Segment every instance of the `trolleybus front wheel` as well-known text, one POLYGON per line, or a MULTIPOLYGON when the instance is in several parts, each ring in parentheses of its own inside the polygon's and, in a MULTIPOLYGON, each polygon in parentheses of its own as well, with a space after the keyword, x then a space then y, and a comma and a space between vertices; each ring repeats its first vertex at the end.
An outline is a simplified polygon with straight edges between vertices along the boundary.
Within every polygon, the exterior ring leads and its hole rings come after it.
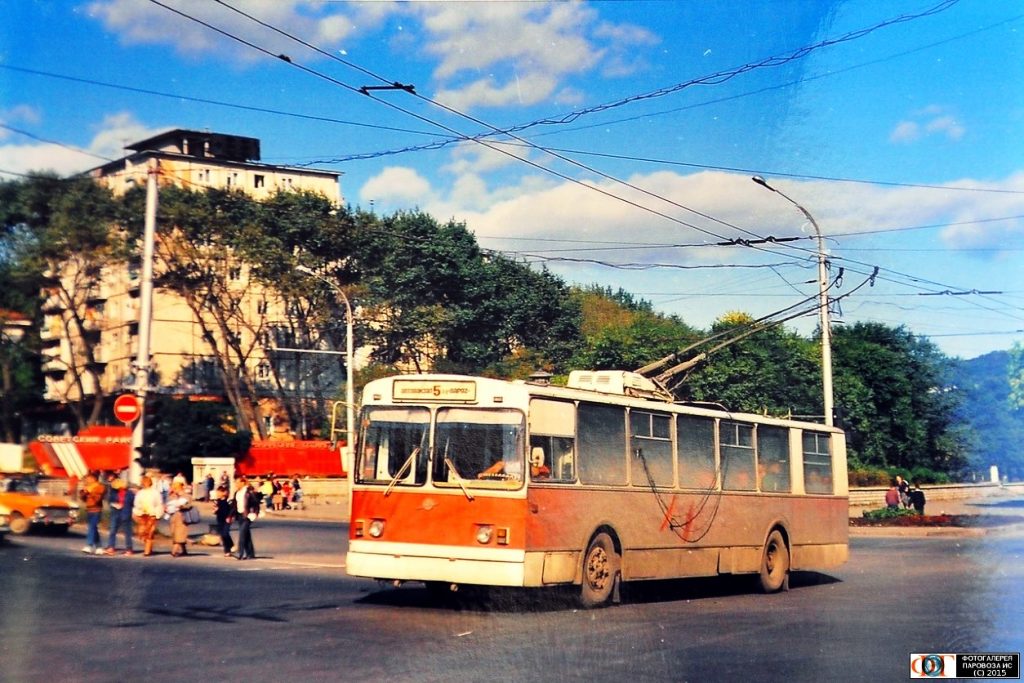
POLYGON ((604 605, 608 603, 613 593, 620 569, 621 559, 615 549, 613 541, 607 533, 600 533, 593 538, 588 548, 584 559, 580 600, 584 607, 595 607, 604 605))
POLYGON ((776 529, 769 534, 763 550, 759 580, 762 591, 766 593, 774 593, 788 588, 788 578, 790 566, 790 554, 784 538, 781 532, 776 529))

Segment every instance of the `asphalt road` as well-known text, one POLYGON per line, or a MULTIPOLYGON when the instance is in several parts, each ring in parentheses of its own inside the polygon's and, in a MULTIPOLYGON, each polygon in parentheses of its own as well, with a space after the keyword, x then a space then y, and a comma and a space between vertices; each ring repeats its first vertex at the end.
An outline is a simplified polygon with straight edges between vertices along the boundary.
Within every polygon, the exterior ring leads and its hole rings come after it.
POLYGON ((9 540, 0 550, 0 678, 4 681, 263 681, 785 681, 907 681, 910 652, 1022 651, 1024 636, 1024 533, 993 533, 980 537, 853 537, 850 563, 828 574, 795 573, 790 593, 767 596, 754 593, 746 580, 694 580, 635 585, 624 591, 623 605, 595 611, 577 610, 570 596, 558 591, 502 591, 487 595, 460 594, 457 601, 437 600, 412 584, 398 589, 346 577, 342 569, 345 529, 340 524, 273 520, 254 529, 258 561, 226 560, 215 547, 186 558, 97 557, 80 554, 81 537, 33 536, 9 540))

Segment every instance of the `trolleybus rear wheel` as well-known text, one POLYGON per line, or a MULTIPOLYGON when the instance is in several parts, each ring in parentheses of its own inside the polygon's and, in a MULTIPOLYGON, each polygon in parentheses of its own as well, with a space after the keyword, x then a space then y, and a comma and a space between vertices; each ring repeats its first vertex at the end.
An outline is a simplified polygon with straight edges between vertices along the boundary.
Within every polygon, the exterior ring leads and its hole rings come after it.
POLYGON ((776 529, 771 532, 766 541, 762 556, 760 572, 760 587, 764 593, 774 593, 786 588, 790 566, 790 557, 788 548, 781 532, 776 529))
POLYGON ((615 549, 613 541, 607 533, 600 533, 594 537, 587 550, 584 558, 580 599, 583 607, 594 607, 606 604, 611 598, 619 572, 621 559, 615 549))

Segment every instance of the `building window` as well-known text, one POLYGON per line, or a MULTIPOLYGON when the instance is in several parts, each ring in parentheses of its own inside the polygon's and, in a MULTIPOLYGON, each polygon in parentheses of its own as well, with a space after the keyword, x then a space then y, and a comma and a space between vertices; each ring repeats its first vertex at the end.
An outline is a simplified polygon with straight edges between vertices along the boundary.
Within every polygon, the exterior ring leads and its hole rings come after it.
POLYGON ((261 174, 254 174, 254 188, 260 188, 264 187, 265 181, 265 176, 261 174))

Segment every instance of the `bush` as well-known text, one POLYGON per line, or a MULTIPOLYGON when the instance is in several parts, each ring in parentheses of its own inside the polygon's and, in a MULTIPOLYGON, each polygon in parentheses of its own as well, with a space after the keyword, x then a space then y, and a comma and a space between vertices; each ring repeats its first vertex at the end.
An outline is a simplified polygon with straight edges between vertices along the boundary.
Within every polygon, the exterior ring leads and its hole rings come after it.
POLYGON ((949 475, 945 473, 932 471, 928 467, 919 466, 912 469, 909 480, 916 484, 943 484, 950 483, 951 479, 949 475))
POLYGON ((879 509, 863 511, 863 517, 870 520, 882 520, 914 515, 918 514, 914 511, 900 508, 893 508, 885 507, 879 509))
POLYGON ((871 486, 885 486, 892 482, 893 477, 884 469, 862 466, 850 470, 848 474, 848 478, 850 486, 862 487, 871 486))

